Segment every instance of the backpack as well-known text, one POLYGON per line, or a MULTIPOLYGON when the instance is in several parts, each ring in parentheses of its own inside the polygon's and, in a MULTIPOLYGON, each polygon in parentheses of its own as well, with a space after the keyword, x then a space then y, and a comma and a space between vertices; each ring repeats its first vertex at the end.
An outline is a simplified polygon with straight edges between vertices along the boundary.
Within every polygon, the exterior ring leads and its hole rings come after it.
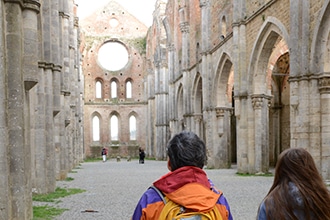
POLYGON ((161 212, 160 217, 159 215, 159 220, 223 220, 223 219, 217 207, 215 206, 209 211, 205 213, 204 213, 193 211, 186 210, 186 208, 176 203, 169 199, 165 196, 163 194, 157 187, 153 186, 149 187, 153 189, 159 194, 159 195, 162 199, 165 205, 161 212))

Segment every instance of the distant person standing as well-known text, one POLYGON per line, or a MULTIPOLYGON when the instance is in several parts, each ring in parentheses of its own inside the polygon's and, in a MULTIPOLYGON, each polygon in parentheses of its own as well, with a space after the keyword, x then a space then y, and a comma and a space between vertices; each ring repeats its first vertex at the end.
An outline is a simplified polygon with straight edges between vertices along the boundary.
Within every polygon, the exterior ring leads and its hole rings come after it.
POLYGON ((139 150, 139 162, 140 164, 144 164, 145 153, 143 149, 143 148, 140 147, 139 150))
POLYGON ((106 162, 107 158, 107 155, 108 153, 106 148, 103 148, 101 153, 103 161, 104 162, 106 162))

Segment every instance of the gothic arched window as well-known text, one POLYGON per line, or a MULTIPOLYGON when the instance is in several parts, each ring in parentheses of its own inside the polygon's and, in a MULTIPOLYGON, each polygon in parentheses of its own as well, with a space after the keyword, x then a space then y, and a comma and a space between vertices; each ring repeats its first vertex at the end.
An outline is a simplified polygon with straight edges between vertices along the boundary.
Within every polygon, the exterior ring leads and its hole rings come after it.
POLYGON ((96 80, 95 89, 96 89, 95 92, 95 97, 98 98, 102 98, 102 83, 98 80, 97 82, 96 80))
POLYGON ((130 115, 129 122, 129 126, 130 136, 130 140, 136 140, 136 118, 133 114, 131 117, 130 115))
POLYGON ((110 136, 112 141, 116 141, 119 140, 119 128, 118 117, 116 115, 112 115, 110 119, 110 136))
POLYGON ((131 81, 127 81, 126 84, 126 98, 132 98, 132 85, 131 81))
POLYGON ((100 120, 98 116, 94 116, 92 119, 92 127, 93 141, 99 141, 100 139, 100 120))
POLYGON ((117 98, 117 82, 116 81, 112 81, 111 84, 111 98, 117 98))

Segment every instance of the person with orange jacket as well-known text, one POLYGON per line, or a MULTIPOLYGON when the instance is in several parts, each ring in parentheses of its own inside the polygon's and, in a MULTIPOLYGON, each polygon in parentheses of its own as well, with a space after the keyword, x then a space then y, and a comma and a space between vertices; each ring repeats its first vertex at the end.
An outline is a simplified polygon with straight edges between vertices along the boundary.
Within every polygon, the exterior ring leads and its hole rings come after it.
POLYGON ((215 206, 220 212, 222 219, 227 220, 232 220, 233 218, 231 214, 229 205, 225 197, 221 191, 216 189, 212 181, 208 179, 207 175, 204 171, 203 168, 207 161, 206 147, 203 141, 195 134, 192 132, 184 131, 172 137, 167 146, 168 161, 167 165, 170 172, 166 174, 152 184, 155 187, 150 187, 142 196, 139 201, 132 216, 132 220, 158 220, 163 208, 165 206, 161 196, 159 194, 156 189, 157 189, 168 198, 188 210, 192 210, 198 212, 206 212, 215 206))

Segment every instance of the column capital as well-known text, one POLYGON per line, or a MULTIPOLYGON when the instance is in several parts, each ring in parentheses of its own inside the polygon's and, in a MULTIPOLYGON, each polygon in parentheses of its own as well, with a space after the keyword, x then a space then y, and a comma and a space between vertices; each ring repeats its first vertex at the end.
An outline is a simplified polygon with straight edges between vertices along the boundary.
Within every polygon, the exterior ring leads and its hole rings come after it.
POLYGON ((215 108, 216 112, 216 116, 219 117, 223 117, 227 111, 228 112, 231 114, 233 113, 233 108, 227 107, 217 107, 215 108))
POLYGON ((189 23, 187 22, 183 22, 181 23, 180 24, 180 29, 182 33, 189 33, 189 23))
POLYGON ((40 8, 41 4, 40 5, 39 1, 35 0, 25 0, 23 1, 24 9, 28 9, 37 12, 35 13, 39 13, 40 12, 40 8))
POLYGON ((197 114, 194 114, 194 118, 195 122, 201 122, 203 119, 203 114, 201 113, 197 114))
POLYGON ((325 72, 321 74, 320 73, 318 84, 320 93, 330 93, 330 74, 329 72, 325 72))
POLYGON ((173 43, 169 43, 168 45, 167 43, 167 50, 173 52, 171 51, 175 51, 175 45, 173 43))
POLYGON ((270 106, 271 102, 271 96, 270 96, 263 94, 256 94, 251 96, 252 104, 252 105, 255 110, 257 109, 261 109, 263 105, 264 101, 267 101, 268 108, 270 106))
POLYGON ((208 0, 200 0, 200 6, 201 8, 204 7, 210 6, 210 1, 208 0))

